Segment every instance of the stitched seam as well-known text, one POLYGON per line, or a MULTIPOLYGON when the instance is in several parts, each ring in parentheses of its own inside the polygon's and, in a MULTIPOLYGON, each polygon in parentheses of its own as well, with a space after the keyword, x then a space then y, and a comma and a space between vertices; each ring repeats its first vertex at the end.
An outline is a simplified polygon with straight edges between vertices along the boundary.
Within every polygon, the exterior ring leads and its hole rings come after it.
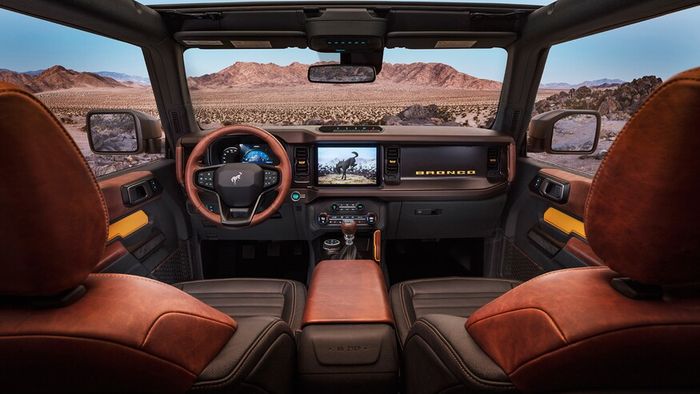
POLYGON ((151 333, 158 322, 163 318, 168 315, 180 315, 192 317, 203 320, 229 328, 235 329, 233 325, 230 325, 205 316, 198 315, 193 313, 172 311, 167 311, 158 316, 153 322, 149 328, 146 335, 143 340, 140 346, 142 349, 146 344, 150 337, 151 333))
MULTIPOLYGON (((448 352, 452 358, 459 366, 462 371, 466 373, 467 377, 475 383, 485 387, 497 387, 510 386, 510 384, 483 379, 477 376, 467 367, 451 345, 435 326, 425 320, 421 319, 415 322, 415 325, 422 324, 434 334, 440 341, 445 348, 447 348, 448 352)), ((420 334, 414 334, 413 336, 420 336, 420 334)))
MULTIPOLYGON (((263 331, 256 338, 252 345, 247 350, 238 363, 227 375, 211 383, 203 382, 197 382, 192 386, 191 390, 198 390, 216 388, 224 387, 234 381, 245 363, 246 363, 251 354, 259 344, 268 332, 269 333, 277 324, 284 323, 284 321, 277 319, 268 324, 263 331)), ((289 332, 283 332, 282 335, 289 335, 289 332)), ((290 337, 294 342, 294 339, 291 335, 290 337)))
MULTIPOLYGON (((410 330, 414 323, 410 318, 408 313, 407 306, 406 298, 404 294, 405 289, 407 285, 408 284, 402 283, 400 288, 400 292, 402 308, 405 319, 406 326, 405 328, 407 331, 410 330)), ((411 298, 411 304, 412 302, 412 296, 411 298)))
POLYGON ((478 324, 491 319, 498 317, 521 311, 530 310, 537 310, 543 312, 554 326, 561 339, 566 343, 569 343, 563 332, 556 322, 548 312, 540 308, 534 307, 525 307, 523 308, 513 309, 497 314, 486 317, 471 323, 468 322, 467 329, 469 329, 478 324))
MULTIPOLYGON (((296 298, 297 286, 295 282, 291 282, 292 286, 292 298, 290 322, 289 321, 290 329, 292 324, 295 324, 296 310, 297 309, 296 298)), ((289 283, 288 281, 287 284, 289 283)))
MULTIPOLYGON (((537 276, 529 281, 528 282, 539 280, 546 277, 564 272, 576 271, 581 270, 609 270, 609 268, 605 266, 597 266, 595 267, 581 267, 564 269, 551 271, 537 276)), ((488 306, 492 304, 500 301, 500 296, 483 305, 480 309, 484 309, 488 306)))

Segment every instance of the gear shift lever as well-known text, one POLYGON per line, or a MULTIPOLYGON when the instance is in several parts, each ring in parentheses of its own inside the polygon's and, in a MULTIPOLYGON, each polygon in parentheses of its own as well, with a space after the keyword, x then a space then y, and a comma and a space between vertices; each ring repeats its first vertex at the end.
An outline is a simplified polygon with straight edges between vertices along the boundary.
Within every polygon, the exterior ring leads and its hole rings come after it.
POLYGON ((349 246, 353 245, 355 234, 357 229, 357 225, 355 221, 351 219, 344 219, 341 224, 341 230, 344 235, 345 245, 349 246))
POLYGON ((337 259, 342 260, 352 260, 356 259, 357 255, 357 249, 354 243, 355 234, 357 230, 357 224, 354 220, 346 219, 341 222, 341 230, 344 236, 345 245, 337 256, 337 259))

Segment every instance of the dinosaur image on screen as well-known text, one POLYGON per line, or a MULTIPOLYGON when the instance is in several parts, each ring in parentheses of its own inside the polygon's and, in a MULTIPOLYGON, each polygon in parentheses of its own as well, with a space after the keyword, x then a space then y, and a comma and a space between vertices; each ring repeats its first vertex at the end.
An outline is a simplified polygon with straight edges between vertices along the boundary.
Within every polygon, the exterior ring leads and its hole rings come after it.
POLYGON ((319 185, 377 185, 377 147, 369 147, 349 146, 337 147, 318 147, 317 154, 317 179, 319 185))

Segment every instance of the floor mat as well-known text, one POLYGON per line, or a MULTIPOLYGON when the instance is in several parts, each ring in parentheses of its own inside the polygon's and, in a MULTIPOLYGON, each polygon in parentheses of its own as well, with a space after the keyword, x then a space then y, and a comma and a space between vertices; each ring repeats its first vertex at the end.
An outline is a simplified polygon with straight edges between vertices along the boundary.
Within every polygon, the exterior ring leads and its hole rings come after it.
POLYGON ((391 285, 407 280, 436 277, 455 276, 471 276, 478 277, 483 275, 483 264, 484 244, 483 239, 443 239, 439 240, 392 240, 387 242, 385 258, 391 285))
POLYGON ((204 279, 228 278, 267 278, 290 279, 306 283, 309 257, 307 242, 299 241, 265 242, 250 241, 202 241, 202 255, 204 279))

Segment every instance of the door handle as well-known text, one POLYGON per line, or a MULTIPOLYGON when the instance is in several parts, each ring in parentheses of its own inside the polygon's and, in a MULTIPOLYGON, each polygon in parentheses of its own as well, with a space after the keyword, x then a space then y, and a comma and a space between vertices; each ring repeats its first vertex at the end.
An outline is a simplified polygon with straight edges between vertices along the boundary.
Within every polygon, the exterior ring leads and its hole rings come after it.
POLYGON ((550 178, 539 175, 531 182, 531 189, 542 197, 560 204, 567 203, 570 186, 568 183, 561 182, 550 178))

